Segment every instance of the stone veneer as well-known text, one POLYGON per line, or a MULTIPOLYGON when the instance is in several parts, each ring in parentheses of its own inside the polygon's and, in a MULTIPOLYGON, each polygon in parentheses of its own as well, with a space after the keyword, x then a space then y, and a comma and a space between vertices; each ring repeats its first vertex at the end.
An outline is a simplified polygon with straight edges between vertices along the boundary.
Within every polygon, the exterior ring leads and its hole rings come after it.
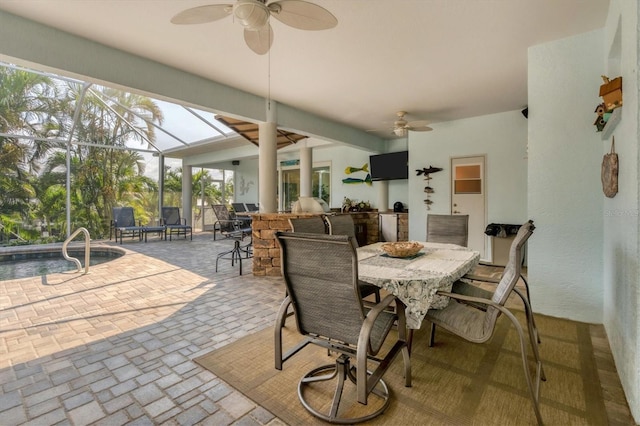
MULTIPOLYGON (((253 257, 253 274, 257 276, 280 276, 280 250, 275 238, 276 231, 290 231, 291 229, 288 219, 290 218, 311 217, 319 214, 307 213, 301 213, 297 214, 289 213, 254 213, 252 217, 253 257)), ((355 225, 366 225, 367 233, 367 245, 378 241, 378 212, 353 212, 352 215, 355 225)))

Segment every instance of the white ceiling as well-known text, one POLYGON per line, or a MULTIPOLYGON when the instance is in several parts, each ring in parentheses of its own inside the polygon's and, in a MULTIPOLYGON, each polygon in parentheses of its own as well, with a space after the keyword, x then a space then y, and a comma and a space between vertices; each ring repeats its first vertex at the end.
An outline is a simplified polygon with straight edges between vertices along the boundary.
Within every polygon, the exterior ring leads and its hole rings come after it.
POLYGON ((523 108, 527 105, 527 47, 604 27, 609 0, 312 0, 333 13, 338 18, 338 27, 324 31, 300 31, 273 19, 274 40, 270 55, 258 56, 244 44, 242 27, 230 17, 208 24, 181 26, 170 24, 171 17, 187 8, 224 2, 212 0, 0 0, 2 10, 262 96, 270 95, 276 101, 365 130, 390 127, 398 110, 408 110, 410 120, 427 119, 433 123, 523 108))

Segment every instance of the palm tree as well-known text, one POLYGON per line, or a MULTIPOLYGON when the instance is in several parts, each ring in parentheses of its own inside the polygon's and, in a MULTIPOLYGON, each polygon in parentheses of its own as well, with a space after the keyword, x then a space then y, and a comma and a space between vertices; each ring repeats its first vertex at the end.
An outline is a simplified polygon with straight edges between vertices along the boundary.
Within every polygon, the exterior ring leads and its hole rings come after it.
MULTIPOLYGON (((56 134, 58 127, 56 112, 59 111, 60 99, 57 88, 49 78, 33 73, 2 67, 0 71, 0 132, 42 138, 56 134)), ((9 215, 15 214, 27 219, 29 215, 29 201, 35 194, 31 179, 38 170, 41 160, 49 153, 50 145, 42 141, 27 143, 18 137, 0 137, 0 209, 0 214, 9 215)))

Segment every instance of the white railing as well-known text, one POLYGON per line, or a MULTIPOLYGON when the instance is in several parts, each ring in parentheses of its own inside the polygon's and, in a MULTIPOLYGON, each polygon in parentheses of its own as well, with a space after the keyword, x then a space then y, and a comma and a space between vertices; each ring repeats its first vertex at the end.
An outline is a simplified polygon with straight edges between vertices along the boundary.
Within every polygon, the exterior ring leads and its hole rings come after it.
POLYGON ((62 247, 62 253, 65 259, 71 261, 75 263, 77 267, 77 272, 82 272, 82 266, 80 261, 76 258, 69 256, 67 252, 67 246, 80 232, 84 233, 85 239, 85 261, 84 274, 87 274, 89 272, 90 260, 90 235, 88 230, 84 227, 80 227, 65 240, 62 247))

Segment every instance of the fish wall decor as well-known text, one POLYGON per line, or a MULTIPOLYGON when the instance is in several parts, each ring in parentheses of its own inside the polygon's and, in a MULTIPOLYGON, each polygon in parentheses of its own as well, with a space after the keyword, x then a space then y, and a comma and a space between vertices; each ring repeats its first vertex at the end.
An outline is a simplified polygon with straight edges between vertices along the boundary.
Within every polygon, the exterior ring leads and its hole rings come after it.
POLYGON ((359 172, 361 171, 369 173, 368 167, 368 163, 366 163, 360 168, 358 168, 350 166, 346 167, 345 172, 345 174, 349 174, 359 172))
POLYGON ((372 182, 371 175, 369 174, 368 173, 364 179, 358 178, 346 178, 342 179, 342 183, 347 184, 358 184, 365 183, 370 186, 372 186, 372 182))

